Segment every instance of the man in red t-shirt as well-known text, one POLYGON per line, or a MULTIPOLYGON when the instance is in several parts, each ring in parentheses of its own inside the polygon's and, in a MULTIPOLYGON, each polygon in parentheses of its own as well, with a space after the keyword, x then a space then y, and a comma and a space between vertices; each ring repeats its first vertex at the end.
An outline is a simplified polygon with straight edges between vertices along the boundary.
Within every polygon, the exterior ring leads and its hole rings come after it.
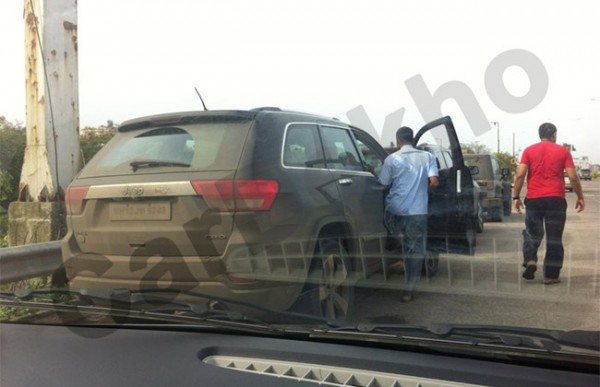
POLYGON ((548 123, 543 123, 539 129, 539 135, 541 142, 527 147, 523 153, 517 171, 513 193, 513 202, 516 210, 520 215, 523 205, 520 199, 520 193, 527 175, 527 192, 524 202, 526 210, 523 250, 523 265, 525 269, 523 273, 523 278, 530 280, 534 279, 537 268, 537 252, 544 235, 544 227, 546 234, 546 253, 544 261, 544 284, 553 284, 561 282, 559 277, 563 262, 564 250, 562 243, 562 236, 565 224, 567 204, 565 197, 564 170, 567 175, 577 196, 576 208, 579 213, 585 209, 585 203, 580 182, 577 175, 571 154, 565 147, 556 144, 557 132, 555 125, 548 123))

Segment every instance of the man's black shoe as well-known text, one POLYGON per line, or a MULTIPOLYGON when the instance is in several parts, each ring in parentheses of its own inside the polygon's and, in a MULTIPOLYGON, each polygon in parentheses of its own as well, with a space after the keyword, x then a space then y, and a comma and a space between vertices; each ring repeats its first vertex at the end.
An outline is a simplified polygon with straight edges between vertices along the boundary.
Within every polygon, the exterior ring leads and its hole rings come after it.
POLYGON ((523 277, 524 278, 528 280, 533 280, 535 276, 534 273, 536 272, 537 268, 537 267, 536 263, 532 262, 529 262, 527 265, 525 270, 522 275, 523 277))

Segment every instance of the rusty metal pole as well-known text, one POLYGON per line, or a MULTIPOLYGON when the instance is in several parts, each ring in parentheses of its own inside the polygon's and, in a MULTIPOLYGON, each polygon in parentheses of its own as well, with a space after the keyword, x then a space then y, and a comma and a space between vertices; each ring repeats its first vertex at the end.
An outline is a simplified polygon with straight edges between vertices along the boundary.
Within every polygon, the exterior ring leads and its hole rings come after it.
POLYGON ((78 80, 77 29, 77 0, 24 0, 24 19, 26 56, 25 60, 26 114, 26 129, 27 139, 24 160, 19 188, 19 201, 12 203, 9 209, 9 244, 14 245, 37 242, 44 242, 59 238, 64 231, 64 210, 63 191, 80 168, 78 80))
POLYGON ((20 185, 20 201, 56 201, 61 199, 62 192, 80 168, 79 132, 78 71, 77 42, 77 0, 25 0, 26 86, 26 117, 27 143, 20 185))

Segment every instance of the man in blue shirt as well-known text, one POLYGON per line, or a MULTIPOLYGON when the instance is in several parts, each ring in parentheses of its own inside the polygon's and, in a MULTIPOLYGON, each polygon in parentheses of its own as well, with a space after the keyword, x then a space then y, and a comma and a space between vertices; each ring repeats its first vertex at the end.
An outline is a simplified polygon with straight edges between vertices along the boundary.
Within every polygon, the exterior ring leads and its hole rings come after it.
POLYGON ((398 150, 386 158, 378 178, 381 184, 389 187, 389 192, 386 198, 384 223, 391 233, 402 238, 402 246, 405 270, 405 286, 401 301, 410 302, 413 298, 413 290, 420 277, 426 250, 427 236, 428 192, 438 186, 438 169, 435 157, 429 152, 418 150, 413 147, 414 138, 412 129, 408 127, 402 127, 397 130, 396 137, 398 150))

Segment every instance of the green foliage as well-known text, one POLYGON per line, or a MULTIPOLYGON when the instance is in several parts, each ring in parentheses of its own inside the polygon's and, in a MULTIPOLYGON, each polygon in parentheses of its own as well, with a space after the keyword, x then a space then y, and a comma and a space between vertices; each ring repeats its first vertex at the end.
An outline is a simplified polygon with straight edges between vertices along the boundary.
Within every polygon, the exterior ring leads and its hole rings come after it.
POLYGON ((464 155, 465 154, 490 154, 491 152, 490 148, 485 145, 476 141, 469 143, 461 144, 461 149, 464 155))
POLYGON ((506 152, 496 152, 492 154, 498 159, 500 164, 500 168, 505 168, 509 169, 510 173, 510 175, 506 177, 503 178, 503 180, 511 182, 513 181, 513 175, 516 170, 516 164, 513 164, 512 160, 513 156, 510 154, 506 152))
POLYGON ((514 169, 514 165, 516 165, 512 163, 513 156, 510 154, 506 152, 494 152, 493 155, 494 156, 500 161, 500 166, 501 168, 505 168, 514 169))
POLYGON ((8 171, 0 170, 0 205, 6 205, 10 200, 13 195, 14 191, 15 191, 13 181, 13 177, 8 171))
POLYGON ((8 223, 9 219, 7 214, 2 214, 4 215, 0 215, 0 248, 7 247, 8 247, 8 223))
POLYGON ((84 164, 88 163, 91 158, 115 135, 116 129, 111 120, 106 126, 103 125, 97 128, 85 127, 80 134, 80 146, 84 164))
MULTIPOLYGON (((12 292, 18 289, 45 288, 51 288, 51 276, 43 276, 40 277, 24 280, 0 286, 0 290, 5 291, 12 292)), ((11 320, 30 315, 37 312, 34 310, 21 307, 8 307, 0 306, 0 320, 11 320)))
MULTIPOLYGON (((26 131, 22 124, 8 121, 4 116, 0 116, 0 205, 4 208, 8 208, 9 203, 18 200, 18 191, 26 144, 26 131)), ((80 136, 80 145, 83 162, 86 163, 113 137, 116 132, 116 127, 112 121, 107 121, 107 125, 102 125, 96 128, 87 127, 82 130, 80 136)))
POLYGON ((0 205, 7 209, 9 203, 16 200, 18 195, 18 190, 26 143, 26 135, 24 127, 18 123, 11 123, 4 117, 0 115, 0 205))

